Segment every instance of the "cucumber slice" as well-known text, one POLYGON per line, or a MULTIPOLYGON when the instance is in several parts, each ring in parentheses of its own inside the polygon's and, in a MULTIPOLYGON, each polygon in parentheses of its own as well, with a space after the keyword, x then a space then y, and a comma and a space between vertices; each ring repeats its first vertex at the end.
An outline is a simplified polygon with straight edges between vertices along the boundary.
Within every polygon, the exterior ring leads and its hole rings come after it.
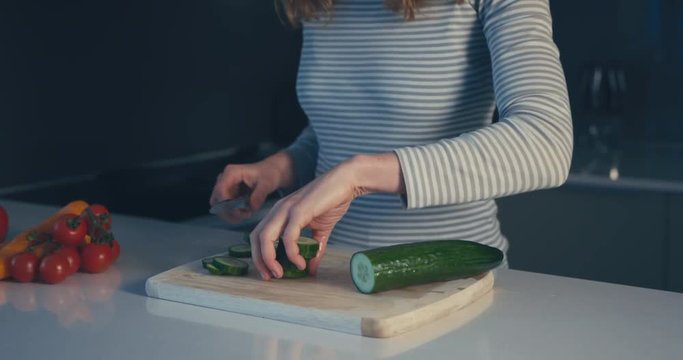
POLYGON ((372 293, 375 287, 375 278, 376 276, 372 262, 364 253, 357 253, 352 256, 351 261, 351 275, 354 283, 360 292, 368 294, 368 293, 372 293))
POLYGON ((490 270, 500 265, 503 259, 503 253, 499 249, 471 241, 455 240, 440 240, 389 246, 358 252, 353 255, 350 262, 350 268, 352 280, 360 292, 368 294, 407 286, 474 276, 490 270))
POLYGON ((315 240, 311 238, 301 236, 297 242, 300 254, 304 259, 309 260, 316 256, 319 248, 319 243, 315 240))
POLYGON ((276 250, 276 259, 281 265, 283 269, 283 278, 299 278, 307 276, 307 270, 299 270, 296 265, 291 262, 287 256, 285 246, 283 241, 279 241, 276 250))
POLYGON ((209 263, 205 265, 205 270, 206 268, 209 272, 210 273, 214 275, 222 275, 222 274, 221 270, 214 266, 213 264, 209 263))
POLYGON ((283 278, 293 279, 306 277, 308 275, 308 271, 306 270, 300 270, 294 266, 293 263, 291 267, 283 267, 283 278))
POLYGON ((239 276, 247 274, 248 268, 248 264, 241 260, 232 257, 226 256, 221 256, 213 259, 212 265, 218 269, 224 275, 237 275, 239 276))
POLYGON ((251 257, 251 246, 246 244, 238 244, 229 247, 228 252, 230 256, 238 258, 247 258, 251 257))
POLYGON ((208 258, 204 258, 201 260, 203 268, 207 269, 207 265, 212 263, 215 257, 206 257, 208 258))

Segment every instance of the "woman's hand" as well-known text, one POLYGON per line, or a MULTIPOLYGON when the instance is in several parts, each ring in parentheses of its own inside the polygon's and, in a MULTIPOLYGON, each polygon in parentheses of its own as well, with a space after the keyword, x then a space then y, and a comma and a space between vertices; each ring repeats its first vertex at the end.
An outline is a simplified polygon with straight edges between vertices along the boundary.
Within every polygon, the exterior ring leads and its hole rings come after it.
POLYGON ((263 205, 267 196, 277 189, 290 186, 293 181, 293 165, 291 157, 286 152, 279 152, 259 162, 251 164, 235 165, 231 164, 226 166, 223 172, 219 174, 209 201, 211 206, 221 201, 234 199, 244 196, 248 196, 249 209, 236 209, 232 212, 219 215, 225 220, 231 223, 237 223, 249 217, 263 205))
POLYGON ((314 276, 326 249, 327 240, 333 228, 347 211, 353 199, 373 191, 398 192, 402 190, 402 185, 399 162, 394 153, 357 156, 340 164, 302 188, 277 202, 267 215, 258 225, 250 235, 254 264, 264 280, 268 280, 272 277, 281 278, 284 271, 275 258, 275 242, 279 237, 284 243, 288 258, 301 270, 305 269, 307 263, 299 253, 297 241, 303 228, 307 227, 311 229, 313 238, 320 243, 318 254, 309 263, 309 272, 314 276))

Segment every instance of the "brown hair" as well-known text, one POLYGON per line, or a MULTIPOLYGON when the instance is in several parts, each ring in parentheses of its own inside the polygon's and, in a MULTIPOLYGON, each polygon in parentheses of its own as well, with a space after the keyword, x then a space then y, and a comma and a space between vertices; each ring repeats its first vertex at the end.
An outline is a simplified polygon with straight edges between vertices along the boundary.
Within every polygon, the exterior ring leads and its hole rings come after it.
MULTIPOLYGON (((275 0, 277 9, 280 9, 280 5, 289 21, 293 26, 297 26, 302 20, 310 20, 315 18, 322 14, 330 16, 335 0, 275 0)), ((417 9, 425 0, 385 0, 385 5, 390 9, 397 12, 402 12, 405 20, 414 20, 417 9)), ((459 3, 463 0, 455 0, 459 3)))

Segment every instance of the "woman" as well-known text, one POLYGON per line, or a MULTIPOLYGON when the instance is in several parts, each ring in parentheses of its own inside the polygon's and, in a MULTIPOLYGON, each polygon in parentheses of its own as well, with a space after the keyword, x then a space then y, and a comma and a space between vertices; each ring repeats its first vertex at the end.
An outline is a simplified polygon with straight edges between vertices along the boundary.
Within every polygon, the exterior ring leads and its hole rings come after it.
POLYGON ((508 250, 507 241, 500 231, 494 198, 561 185, 566 179, 572 155, 572 125, 565 81, 557 49, 553 41, 548 0, 285 0, 282 4, 291 22, 303 24, 303 45, 297 84, 300 103, 311 123, 290 147, 260 162, 246 165, 228 165, 217 180, 210 203, 237 197, 246 184, 250 192, 250 210, 259 209, 267 195, 276 189, 299 188, 278 202, 251 234, 254 264, 264 280, 281 277, 284 271, 275 259, 274 240, 283 238, 290 260, 302 270, 307 264, 298 253, 296 241, 306 226, 321 245, 319 255, 309 263, 310 272, 315 274, 329 241, 359 247, 372 247, 425 240, 466 239, 508 250), (500 121, 491 123, 497 106, 500 121))

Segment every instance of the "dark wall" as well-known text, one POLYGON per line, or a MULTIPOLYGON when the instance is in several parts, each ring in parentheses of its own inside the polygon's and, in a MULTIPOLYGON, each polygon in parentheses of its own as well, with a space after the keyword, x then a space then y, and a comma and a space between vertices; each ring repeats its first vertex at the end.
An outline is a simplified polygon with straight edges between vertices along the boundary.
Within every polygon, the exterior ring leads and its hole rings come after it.
POLYGON ((46 0, 2 0, 0 4, 0 187, 8 185, 127 167, 135 164, 271 140, 286 144, 306 122, 294 97, 294 85, 301 34, 284 27, 276 15, 271 1, 225 0, 182 1, 178 0, 89 0, 60 1, 46 0))

